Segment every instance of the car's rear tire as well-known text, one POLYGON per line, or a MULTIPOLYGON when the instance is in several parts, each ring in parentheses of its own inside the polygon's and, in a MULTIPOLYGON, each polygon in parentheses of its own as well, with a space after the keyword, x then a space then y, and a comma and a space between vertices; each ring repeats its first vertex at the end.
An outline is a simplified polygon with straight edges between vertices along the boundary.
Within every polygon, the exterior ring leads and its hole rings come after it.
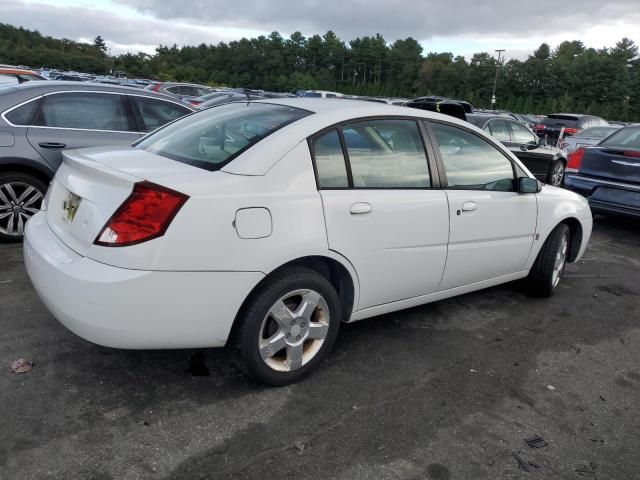
POLYGON ((547 183, 552 186, 561 187, 564 181, 565 168, 565 164, 563 160, 555 160, 551 165, 547 177, 547 183))
POLYGON ((32 216, 39 211, 47 190, 47 185, 39 179, 29 174, 17 172, 0 173, 0 241, 7 242, 15 242, 23 240, 25 222, 32 216))
POLYGON ((342 317, 340 300, 334 287, 325 277, 313 270, 302 267, 290 267, 277 272, 251 296, 240 314, 236 340, 240 356, 241 368, 250 376, 263 383, 274 386, 282 386, 297 382, 317 366, 330 351, 335 341, 342 317))
POLYGON ((566 224, 561 223, 550 233, 538 255, 527 279, 528 287, 529 291, 533 294, 540 297, 551 297, 558 284, 564 271, 569 250, 570 240, 570 229, 566 224))

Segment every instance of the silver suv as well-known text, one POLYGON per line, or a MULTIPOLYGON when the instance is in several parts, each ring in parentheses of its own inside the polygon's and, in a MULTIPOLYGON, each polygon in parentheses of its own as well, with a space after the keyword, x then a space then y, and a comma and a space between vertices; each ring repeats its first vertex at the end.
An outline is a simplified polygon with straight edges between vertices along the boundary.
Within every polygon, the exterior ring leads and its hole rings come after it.
POLYGON ((44 81, 0 86, 0 241, 18 241, 22 238, 25 224, 29 217, 39 210, 49 184, 62 160, 61 150, 94 146, 127 145, 155 129, 194 110, 190 107, 170 97, 127 87, 75 82, 44 81))

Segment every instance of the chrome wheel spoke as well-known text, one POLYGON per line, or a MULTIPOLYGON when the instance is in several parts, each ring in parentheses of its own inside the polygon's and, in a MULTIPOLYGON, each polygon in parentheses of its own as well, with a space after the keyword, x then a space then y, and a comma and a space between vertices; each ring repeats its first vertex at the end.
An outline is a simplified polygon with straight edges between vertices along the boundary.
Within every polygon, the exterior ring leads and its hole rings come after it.
POLYGON ((13 188, 12 184, 8 183, 4 185, 5 189, 6 192, 10 201, 14 203, 18 203, 18 198, 13 188))
POLYGON ((11 209, 11 211, 3 213, 0 213, 0 220, 8 217, 12 215, 13 215, 14 212, 11 209))
POLYGON ((303 296, 300 305, 294 314, 297 317, 301 317, 310 320, 314 311, 317 307, 321 298, 319 294, 313 291, 310 291, 303 296))
POLYGON ((289 325, 290 322, 293 318, 293 313, 285 304, 282 300, 280 300, 274 304, 269 311, 269 315, 276 321, 280 328, 283 328, 289 325))
POLYGON ((289 371, 298 369, 302 366, 303 358, 303 343, 301 342, 294 345, 287 346, 286 353, 287 351, 286 359, 286 363, 289 371))
POLYGON ((31 206, 33 204, 39 200, 43 198, 43 197, 42 193, 34 188, 35 192, 33 192, 31 196, 26 200, 22 206, 24 208, 31 206))
POLYGON ((261 357, 264 359, 270 358, 287 346, 285 339, 284 333, 279 331, 267 340, 266 340, 264 345, 259 349, 261 357))
POLYGON ((39 209, 31 207, 23 207, 23 213, 28 216, 34 215, 35 214, 39 212, 39 209))
POLYGON ((32 194, 36 190, 34 186, 28 186, 20 195, 17 200, 17 203, 22 204, 28 196, 32 194))
POLYGON ((327 336, 329 327, 327 324, 319 322, 311 322, 309 325, 309 329, 307 339, 325 339, 327 336))
POLYGON ((4 204, 10 206, 12 205, 12 203, 7 196, 3 191, 3 188, 6 188, 6 184, 4 185, 0 185, 0 201, 4 204))
POLYGON ((19 235, 23 235, 24 233, 24 221, 21 214, 16 214, 14 218, 15 218, 17 225, 17 234, 19 235))

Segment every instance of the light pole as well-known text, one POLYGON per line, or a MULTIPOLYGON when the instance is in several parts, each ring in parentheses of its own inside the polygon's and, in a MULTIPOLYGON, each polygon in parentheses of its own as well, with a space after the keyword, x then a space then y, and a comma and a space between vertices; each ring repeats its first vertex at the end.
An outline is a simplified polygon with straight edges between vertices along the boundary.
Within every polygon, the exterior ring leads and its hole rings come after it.
POLYGON ((498 49, 494 51, 498 53, 498 58, 497 62, 495 75, 494 80, 492 96, 491 103, 491 109, 493 109, 495 105, 496 101, 496 89, 499 67, 500 67, 501 53, 507 51, 504 49, 498 49))

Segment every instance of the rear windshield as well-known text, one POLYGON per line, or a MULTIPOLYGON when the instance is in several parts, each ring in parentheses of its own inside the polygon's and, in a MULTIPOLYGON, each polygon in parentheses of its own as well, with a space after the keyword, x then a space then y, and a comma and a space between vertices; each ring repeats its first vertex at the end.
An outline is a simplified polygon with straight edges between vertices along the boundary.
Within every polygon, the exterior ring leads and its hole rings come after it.
POLYGON ((623 128, 601 142, 599 145, 604 146, 613 147, 640 148, 640 126, 635 126, 633 127, 629 127, 623 128))
POLYGON ((543 119, 540 123, 544 125, 572 126, 576 126, 579 122, 579 118, 575 116, 554 114, 552 114, 547 117, 543 119))
POLYGON ((592 138, 601 139, 606 137, 614 132, 620 128, 614 127, 594 127, 583 130, 573 137, 588 138, 592 138))
POLYGON ((305 92, 304 95, 304 97, 315 98, 321 98, 322 96, 322 94, 317 92, 305 92))
POLYGON ((312 113, 302 109, 274 104, 239 102, 222 105, 187 116, 160 129, 139 141, 134 146, 152 153, 172 159, 176 161, 212 171, 220 169, 234 158, 275 131, 312 113))
POLYGON ((482 128, 482 127, 489 119, 488 117, 476 116, 471 115, 467 115, 467 120, 474 125, 479 127, 482 128))

